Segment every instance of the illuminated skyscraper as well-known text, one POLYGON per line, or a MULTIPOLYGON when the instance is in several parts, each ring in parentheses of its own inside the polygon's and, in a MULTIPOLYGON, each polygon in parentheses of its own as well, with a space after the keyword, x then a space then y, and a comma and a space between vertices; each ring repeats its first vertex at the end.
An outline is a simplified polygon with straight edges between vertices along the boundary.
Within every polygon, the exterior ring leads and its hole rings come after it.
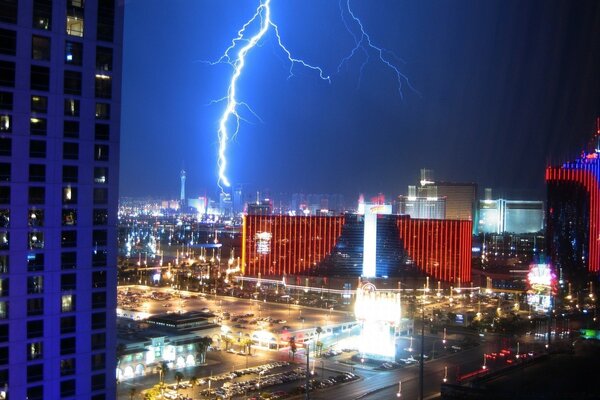
POLYGON ((8 388, 10 399, 111 399, 115 397, 116 222, 117 218, 123 3, 111 0, 3 0, 0 4, 0 326, 0 389, 8 388))
POLYGON ((583 152, 579 158, 572 162, 568 162, 559 167, 548 167, 546 171, 547 192, 548 196, 547 209, 547 241, 548 253, 554 265, 560 272, 560 276, 578 286, 584 286, 590 278, 590 274, 597 275, 600 270, 600 150, 597 142, 600 137, 600 125, 591 145, 589 153, 583 152))
POLYGON ((187 205, 185 194, 186 175, 186 171, 182 169, 180 173, 180 207, 183 208, 187 205))

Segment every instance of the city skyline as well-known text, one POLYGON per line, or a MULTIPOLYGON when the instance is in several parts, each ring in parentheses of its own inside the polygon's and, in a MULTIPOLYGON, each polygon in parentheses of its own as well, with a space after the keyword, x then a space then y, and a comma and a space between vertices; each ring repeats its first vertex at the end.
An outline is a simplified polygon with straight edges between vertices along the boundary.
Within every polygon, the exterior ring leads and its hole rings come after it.
MULTIPOLYGON (((339 192, 343 194, 390 192, 402 193, 421 167, 434 169, 439 180, 476 182, 481 187, 492 187, 501 192, 515 190, 537 199, 543 195, 545 166, 553 162, 566 160, 578 153, 593 132, 600 99, 599 6, 593 2, 552 2, 420 3, 412 2, 400 4, 382 1, 377 8, 360 1, 350 3, 375 43, 392 51, 405 62, 398 64, 416 90, 404 87, 403 98, 399 96, 394 75, 371 59, 359 81, 362 59, 356 58, 337 73, 337 66, 353 47, 353 40, 343 24, 336 1, 323 3, 287 2, 283 5, 275 1, 270 5, 284 41, 293 54, 321 67, 331 76, 331 85, 298 68, 294 78, 287 79, 289 67, 269 36, 250 58, 239 88, 240 99, 251 105, 261 119, 242 124, 240 133, 229 149, 232 183, 249 183, 279 192, 339 192)), ((218 59, 245 21, 254 13, 257 4, 180 2, 165 11, 160 2, 131 2, 127 3, 125 37, 121 194, 126 195, 164 195, 177 193, 179 172, 183 164, 188 174, 188 193, 216 192, 217 121, 225 105, 208 103, 225 95, 230 68, 222 65, 210 66, 200 61, 218 59)))

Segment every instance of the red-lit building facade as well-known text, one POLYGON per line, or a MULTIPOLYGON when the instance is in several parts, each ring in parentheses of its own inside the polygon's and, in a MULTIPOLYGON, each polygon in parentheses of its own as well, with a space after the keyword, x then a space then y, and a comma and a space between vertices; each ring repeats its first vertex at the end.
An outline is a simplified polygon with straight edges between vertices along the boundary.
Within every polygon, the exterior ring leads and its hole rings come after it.
MULTIPOLYGON (((355 266, 361 262, 355 255, 362 255, 362 231, 349 226, 357 221, 361 222, 361 216, 352 215, 331 217, 325 216, 270 216, 248 215, 244 217, 243 232, 242 255, 243 274, 253 276, 274 276, 304 274, 315 271, 319 274, 320 264, 331 259, 332 253, 339 258, 346 260, 354 258, 353 262, 346 264, 355 266), (353 254, 352 247, 357 249, 353 254)), ((411 265, 436 280, 465 283, 471 281, 471 266, 472 222, 467 220, 438 220, 412 219, 407 216, 388 215, 381 218, 392 218, 393 231, 388 231, 394 238, 383 238, 385 247, 390 247, 391 242, 397 244, 403 254, 402 261, 393 266, 396 270, 411 265)), ((335 273, 356 276, 361 274, 359 269, 350 267, 346 269, 337 269, 335 273)), ((395 252, 393 260, 398 260, 395 252)))
POLYGON ((581 157, 572 162, 568 162, 559 167, 547 167, 546 176, 548 201, 547 210, 547 241, 548 253, 555 267, 559 269, 561 274, 566 280, 579 286, 587 284, 590 273, 595 275, 597 279, 600 266, 600 121, 598 131, 594 141, 594 150, 588 153, 584 152, 581 157))

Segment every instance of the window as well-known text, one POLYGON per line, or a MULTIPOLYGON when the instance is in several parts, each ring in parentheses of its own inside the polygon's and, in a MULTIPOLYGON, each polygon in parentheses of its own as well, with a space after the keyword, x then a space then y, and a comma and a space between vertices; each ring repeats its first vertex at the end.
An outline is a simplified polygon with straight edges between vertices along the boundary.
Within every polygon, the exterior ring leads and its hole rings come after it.
POLYGON ((43 337, 44 333, 44 324, 43 320, 35 320, 31 321, 27 321, 27 338, 29 339, 34 338, 43 337))
POLYGON ((81 1, 67 1, 67 12, 66 31, 68 35, 74 36, 83 37, 84 33, 84 12, 81 1))
POLYGON ((100 353, 98 354, 93 354, 91 357, 91 369, 93 370, 97 370, 104 369, 106 364, 105 358, 105 354, 104 353, 100 353))
POLYGON ((98 313, 93 313, 92 316, 91 325, 92 329, 102 329, 106 328, 106 313, 102 312, 98 313))
POLYGON ((29 226, 34 227, 40 227, 44 225, 44 210, 40 209, 29 209, 28 220, 28 222, 29 226))
POLYGON ((8 114, 0 114, 0 133, 11 133, 12 131, 12 116, 8 114))
POLYGON ((5 324, 1 325, 0 326, 0 342, 8 342, 9 338, 9 325, 5 324))
POLYGON ((61 269, 65 270, 74 269, 76 268, 77 258, 77 253, 75 252, 63 252, 61 255, 61 269))
POLYGON ((1 255, 0 256, 0 273, 8 273, 9 271, 9 255, 3 254, 1 255))
POLYGON ((76 362, 75 358, 70 358, 66 359, 62 359, 60 362, 60 374, 61 376, 74 375, 75 373, 75 368, 76 362))
POLYGON ((97 271, 92 273, 92 287, 95 288, 102 288, 106 287, 107 283, 106 271, 97 271))
POLYGON ((41 140, 30 140, 29 147, 29 153, 30 157, 35 158, 45 158, 46 156, 46 142, 41 140))
POLYGON ((33 60, 44 61, 50 61, 50 55, 51 51, 50 38, 42 36, 32 35, 32 54, 31 56, 33 60))
POLYGON ((16 55, 16 31, 4 29, 0 29, 0 54, 12 55, 12 56, 16 55))
POLYGON ((104 349, 106 344, 106 337, 105 333, 96 333, 91 335, 91 349, 93 350, 97 350, 104 349))
POLYGON ((113 52, 112 48, 105 47, 101 46, 96 46, 96 69, 100 71, 112 71, 113 57, 113 52))
POLYGON ((97 35, 97 40, 111 42, 113 41, 114 19, 115 9, 114 0, 98 0, 98 14, 97 35))
POLYGON ((34 28, 46 30, 51 30, 52 16, 52 0, 34 0, 33 5, 33 21, 32 25, 34 28))
POLYGON ((77 224, 77 211, 74 209, 63 209, 62 212, 62 225, 65 226, 73 226, 77 224))
POLYGON ((35 360, 39 359, 43 357, 43 342, 35 342, 31 343, 27 343, 27 360, 32 361, 30 360, 35 360))
POLYGON ((47 113, 48 102, 48 98, 45 96, 36 95, 32 95, 31 98, 31 111, 34 113, 47 113))
POLYGON ((76 341, 74 337, 69 337, 71 338, 65 338, 61 339, 61 345, 60 354, 62 355, 71 354, 75 353, 76 349, 76 341))
POLYGON ((37 232, 29 232, 28 235, 28 246, 29 250, 36 250, 43 249, 44 247, 44 236, 43 232, 39 231, 35 231, 37 232))
POLYGON ((15 63, 6 61, 0 61, 0 86, 13 87, 15 86, 15 63))
POLYGON ((107 145, 95 145, 94 148, 94 159, 97 161, 108 161, 109 157, 109 146, 107 145))
POLYGON ((64 247, 75 247, 77 244, 77 232, 72 230, 68 230, 70 231, 62 231, 61 238, 61 246, 64 247))
POLYGON ((77 121, 64 121, 63 124, 63 133, 65 138, 78 138, 79 136, 79 122, 77 121))
POLYGON ((92 391, 97 390, 104 389, 105 387, 105 378, 106 378, 105 374, 99 374, 97 375, 93 375, 91 378, 91 387, 92 391))
POLYGON ((78 180, 78 167, 76 166, 63 166, 62 179, 64 183, 76 183, 78 180))
POLYGON ((11 156, 12 152, 12 139, 8 138, 0 138, 0 156, 11 156))
POLYGON ((112 79, 109 75, 101 74, 96 74, 95 79, 95 96, 101 98, 111 98, 112 94, 112 79))
POLYGON ((32 65, 30 72, 30 88, 33 90, 49 91, 50 71, 48 67, 32 65))
POLYGON ((63 317, 61 318, 60 327, 61 325, 60 332, 61 334, 74 333, 76 329, 76 317, 74 316, 66 316, 68 317, 63 317))
POLYGON ((32 204, 44 204, 45 200, 45 188, 43 187, 29 187, 29 203, 32 204))
POLYGON ((8 301, 0 301, 0 319, 7 319, 8 317, 8 301))
POLYGON ((47 120, 44 118, 31 117, 30 120, 30 133, 33 135, 40 135, 45 136, 47 132, 47 120))
POLYGON ((0 365, 7 365, 9 360, 9 348, 7 347, 0 347, 0 365))
POLYGON ((17 20, 17 12, 18 0, 0 0, 0 21, 3 22, 16 24, 17 20))
POLYGON ((0 278, 0 297, 5 297, 9 296, 9 278, 0 278))
POLYGON ((66 41, 65 46, 65 63, 70 65, 81 66, 83 58, 83 44, 78 42, 66 41))
POLYGON ((65 313, 70 312, 74 312, 75 310, 75 295, 71 294, 65 294, 67 295, 62 295, 61 300, 61 312, 65 313))
POLYGON ((5 181, 7 182, 11 180, 11 164, 9 163, 0 163, 0 181, 5 181))
POLYGON ((27 400, 43 400, 43 386, 39 385, 41 386, 28 387, 27 390, 27 400))
POLYGON ((95 139, 98 140, 109 140, 109 125, 105 124, 98 124, 98 122, 95 126, 95 139))
POLYGON ((107 231, 105 230, 94 230, 93 233, 92 239, 94 246, 106 246, 107 244, 107 231))
POLYGON ((31 276, 27 277, 27 293, 30 294, 42 294, 43 292, 43 276, 41 275, 34 275, 36 276, 31 276))
POLYGON ((78 192, 76 187, 67 186, 63 188, 63 204, 76 204, 77 202, 77 196, 78 192))
POLYGON ((92 308, 96 309, 97 308, 106 308, 106 292, 92 292, 91 296, 92 308))
POLYGON ((102 103, 96 103, 96 110, 95 115, 96 119, 101 120, 106 120, 110 119, 110 104, 102 103))
POLYGON ((76 289, 76 274, 74 273, 71 273, 67 274, 62 274, 61 277, 61 291, 71 291, 76 289))
POLYGON ((10 236, 9 232, 4 231, 0 231, 0 250, 8 250, 10 249, 9 242, 9 236, 10 236))
POLYGON ((28 272, 34 272, 43 271, 44 267, 44 254, 42 253, 28 253, 27 258, 27 267, 28 272))
POLYGON ((70 117, 78 117, 80 114, 80 101, 76 99, 65 99, 64 104, 64 115, 70 117))
POLYGON ((12 110, 13 108, 13 94, 12 92, 8 92, 0 91, 0 109, 7 110, 12 110))
POLYGON ((106 225, 108 222, 108 210, 106 209, 94 209, 93 212, 93 225, 106 225))
POLYGON ((107 183, 108 179, 108 168, 104 167, 95 167, 94 170, 94 183, 98 184, 102 184, 107 183))
POLYGON ((0 204, 9 204, 10 202, 10 187, 8 186, 0 186, 0 204))
POLYGON ((94 200, 94 204, 107 204, 108 202, 108 190, 103 188, 94 188, 93 192, 94 200))
POLYGON ((64 71, 64 93, 67 94, 81 95, 81 73, 76 71, 64 71))
POLYGON ((79 145, 78 143, 68 142, 64 142, 63 145, 63 159, 70 160, 77 160, 79 157, 79 145))
POLYGON ((28 383, 35 382, 43 380, 43 368, 44 364, 35 364, 33 365, 28 365, 27 368, 27 381, 28 383))
POLYGON ((27 316, 36 316, 43 315, 44 313, 44 299, 42 298, 29 298, 31 299, 27 299, 27 316))
POLYGON ((67 397, 75 395, 76 382, 74 378, 69 380, 61 381, 60 385, 60 389, 61 397, 67 397))
POLYGON ((46 166, 42 164, 30 164, 29 167, 29 181, 32 182, 44 182, 46 179, 46 166))
POLYGON ((0 209, 0 228, 8 228, 10 225, 10 210, 8 209, 0 209))
POLYGON ((92 256, 92 266, 95 267, 105 267, 107 263, 107 254, 106 250, 94 250, 92 256))

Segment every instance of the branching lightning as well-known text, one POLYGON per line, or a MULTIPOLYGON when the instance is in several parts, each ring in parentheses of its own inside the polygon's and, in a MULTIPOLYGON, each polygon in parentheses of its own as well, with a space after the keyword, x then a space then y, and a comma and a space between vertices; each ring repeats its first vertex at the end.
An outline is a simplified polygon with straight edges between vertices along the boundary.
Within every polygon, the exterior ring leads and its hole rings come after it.
POLYGON ((407 76, 402 73, 399 68, 394 62, 394 59, 402 62, 393 52, 382 47, 375 45, 372 41, 370 36, 366 31, 360 19, 353 12, 350 4, 350 0, 339 0, 340 15, 347 30, 353 37, 355 44, 350 53, 340 61, 337 71, 339 73, 344 65, 348 63, 359 51, 363 52, 365 57, 360 67, 359 82, 361 81, 363 70, 370 60, 370 51, 375 53, 379 60, 395 74, 398 86, 398 91, 401 98, 403 98, 403 85, 405 84, 414 91, 417 92, 412 86, 407 76), (348 17, 354 22, 359 31, 355 33, 349 25, 348 17))
MULTIPOLYGON (((285 54, 290 65, 289 70, 289 77, 293 76, 293 67, 298 64, 319 74, 320 79, 330 82, 330 78, 320 67, 309 64, 301 59, 295 58, 283 43, 280 34, 278 25, 271 20, 270 0, 259 0, 259 4, 253 16, 243 25, 219 59, 208 64, 226 64, 232 67, 233 71, 227 91, 227 95, 210 103, 226 102, 226 106, 219 120, 218 137, 218 186, 223 190, 231 185, 226 173, 227 165, 226 151, 229 141, 239 133, 240 121, 247 121, 239 114, 239 109, 245 109, 260 121, 259 116, 252 110, 248 104, 236 98, 238 80, 241 76, 246 62, 246 56, 252 49, 258 46, 267 33, 271 29, 276 40, 277 45, 285 54), (247 32, 259 23, 259 30, 255 33, 247 32)), ((354 46, 348 55, 342 59, 337 68, 338 73, 357 53, 362 52, 364 56, 360 69, 358 84, 360 85, 364 68, 369 63, 372 54, 395 74, 400 97, 403 98, 403 84, 418 93, 412 86, 407 76, 403 74, 397 64, 402 61, 392 52, 373 43, 370 36, 366 31, 361 21, 354 13, 350 5, 350 0, 339 0, 340 13, 343 24, 354 40, 354 46)))
POLYGON ((216 101, 226 101, 226 107, 219 121, 218 138, 219 143, 218 156, 218 184, 221 190, 231 185, 226 174, 227 163, 226 152, 228 143, 239 131, 241 117, 238 111, 239 106, 244 107, 257 117, 256 113, 245 103, 237 100, 236 95, 237 84, 246 63, 246 56, 263 38, 272 27, 278 46, 282 49, 290 63, 289 76, 293 76, 293 66, 299 64, 304 67, 318 72, 321 79, 331 81, 321 68, 307 63, 301 59, 294 58, 291 53, 282 42, 278 27, 271 19, 270 0, 261 0, 252 18, 244 24, 223 54, 218 60, 209 64, 226 63, 234 69, 228 88, 226 97, 216 101), (252 35, 248 34, 248 29, 260 20, 260 29, 252 35), (232 118, 235 123, 232 132, 228 131, 228 124, 232 118), (231 55, 239 45, 243 45, 235 55, 231 55))

